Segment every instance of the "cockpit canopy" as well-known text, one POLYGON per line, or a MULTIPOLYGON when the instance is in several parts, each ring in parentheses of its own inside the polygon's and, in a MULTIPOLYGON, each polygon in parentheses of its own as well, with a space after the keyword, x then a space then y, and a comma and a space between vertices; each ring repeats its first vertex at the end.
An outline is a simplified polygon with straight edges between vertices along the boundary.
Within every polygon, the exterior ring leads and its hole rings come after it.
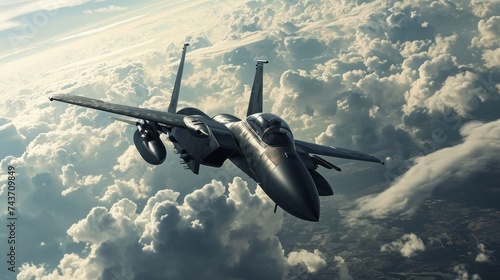
POLYGON ((246 120, 250 126, 257 134, 262 140, 265 144, 272 146, 294 146, 293 136, 290 128, 286 122, 279 117, 275 115, 268 113, 256 113, 248 116, 246 120))

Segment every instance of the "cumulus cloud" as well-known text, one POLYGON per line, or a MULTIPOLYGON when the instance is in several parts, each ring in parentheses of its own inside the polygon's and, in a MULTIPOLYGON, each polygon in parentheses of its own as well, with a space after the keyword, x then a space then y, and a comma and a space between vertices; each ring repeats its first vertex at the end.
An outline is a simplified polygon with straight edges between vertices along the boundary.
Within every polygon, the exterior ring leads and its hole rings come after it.
POLYGON ((388 244, 382 245, 380 250, 381 252, 400 251, 401 255, 407 258, 410 258, 425 250, 425 246, 422 240, 417 236, 413 233, 405 234, 399 239, 388 244))
POLYGON ((493 16, 487 19, 481 19, 478 23, 478 30, 480 33, 480 35, 472 39, 472 45, 487 48, 498 47, 500 43, 500 31, 494 26, 498 26, 500 23, 500 16, 493 16))
POLYGON ((486 50, 484 51, 482 56, 485 62, 486 62, 486 66, 490 67, 491 68, 500 66, 500 48, 497 48, 493 50, 486 50))
POLYGON ((476 255, 475 261, 481 263, 488 263, 492 262, 492 261, 489 255, 494 252, 492 251, 486 250, 485 246, 483 243, 479 243, 477 246, 478 252, 477 257, 476 255))
POLYGON ((458 67, 453 57, 448 54, 441 54, 438 56, 425 61, 418 69, 419 77, 412 85, 407 97, 407 103, 406 107, 408 112, 417 106, 422 106, 425 101, 430 97, 434 95, 437 90, 439 90, 441 84, 450 76, 455 75, 458 71, 458 67))
POLYGON ((354 278, 350 275, 348 267, 344 259, 340 256, 335 256, 333 260, 337 262, 336 266, 339 270, 338 279, 341 280, 353 280, 354 278))
POLYGON ((67 232, 76 242, 88 242, 96 245, 100 245, 103 243, 115 238, 120 239, 129 234, 128 230, 133 229, 134 226, 136 207, 135 203, 127 199, 123 199, 113 205, 109 210, 104 207, 94 207, 89 213, 86 218, 71 226, 67 232))
MULTIPOLYGON (((273 111, 281 115, 302 133, 319 143, 354 148, 370 152, 400 146, 395 152, 408 158, 409 152, 428 132, 429 124, 419 123, 419 127, 405 128, 400 122, 415 111, 424 110, 430 120, 437 120, 445 110, 453 110, 461 116, 473 117, 479 113, 478 106, 499 98, 496 90, 487 90, 481 84, 483 72, 467 70, 461 50, 467 48, 471 41, 465 41, 471 29, 464 29, 462 33, 446 27, 442 22, 447 21, 458 23, 464 18, 474 18, 470 10, 460 5, 436 3, 431 10, 424 1, 411 2, 387 2, 389 12, 382 13, 380 6, 366 5, 362 8, 358 6, 349 7, 342 18, 345 23, 323 21, 336 13, 328 4, 314 16, 324 25, 322 29, 316 21, 299 30, 291 28, 293 19, 289 20, 285 34, 293 33, 290 40, 297 38, 301 31, 307 31, 310 37, 321 31, 323 41, 332 56, 316 57, 314 64, 295 63, 300 70, 289 70, 282 73, 279 82, 280 87, 272 90, 273 111), (344 97, 359 95, 366 101, 366 106, 339 106, 345 103, 344 97), (318 118, 332 124, 323 126, 324 132, 318 131, 320 125, 309 120, 318 118), (390 130, 396 130, 402 137, 385 137, 390 130), (372 11, 369 17, 357 18, 366 8, 372 11), (359 25, 347 25, 351 16, 359 25), (352 107, 351 113, 346 109, 352 107)), ((286 58, 287 63, 296 59, 301 60, 300 55, 286 58)), ((478 68, 483 63, 475 58, 478 68)))
POLYGON ((146 194, 150 192, 150 187, 146 184, 144 179, 140 179, 138 183, 135 179, 132 179, 128 181, 120 180, 115 180, 113 185, 107 187, 107 189, 103 196, 99 199, 102 201, 107 201, 109 202, 116 201, 120 198, 143 199, 147 197, 146 194))
POLYGON ((21 155, 24 151, 26 147, 26 137, 20 133, 14 124, 10 121, 4 118, 0 118, 0 138, 4 140, 5 147, 9 147, 9 149, 2 149, 0 152, 0 158, 4 158, 8 155, 17 156, 21 155))
POLYGON ((326 266, 326 262, 323 258, 321 253, 319 250, 315 249, 313 253, 307 252, 306 250, 302 250, 294 252, 290 252, 287 258, 287 263, 292 266, 299 264, 306 266, 307 270, 312 273, 316 272, 320 269, 326 266))
POLYGON ((483 279, 477 274, 475 274, 469 275, 469 274, 465 266, 466 265, 460 264, 459 265, 455 265, 453 268, 453 272, 457 273, 456 274, 456 279, 461 280, 479 280, 483 279))
POLYGON ((286 258, 276 234, 281 226, 282 217, 271 212, 272 204, 268 197, 259 189, 254 193, 249 192, 246 182, 236 177, 229 186, 227 196, 226 189, 220 182, 214 181, 186 196, 181 204, 177 202, 179 194, 170 190, 161 190, 148 200, 146 205, 140 213, 137 212, 137 205, 129 199, 123 199, 113 204, 109 210, 104 207, 94 207, 85 218, 71 226, 66 233, 76 242, 85 242, 90 250, 88 255, 66 254, 56 270, 50 270, 43 266, 24 264, 19 275, 19 279, 28 279, 33 276, 39 279, 89 279, 133 279, 137 278, 158 279, 171 278, 180 279, 200 277, 235 279, 247 278, 272 279, 281 279, 286 275, 288 266, 304 264, 309 272, 314 273, 326 265, 321 253, 317 250, 312 253, 302 250, 289 253, 286 258))
POLYGON ((498 3, 494 1, 474 0, 472 1, 471 2, 471 7, 473 12, 477 17, 484 18, 493 15, 495 15, 496 8, 498 7, 498 3))
POLYGON ((438 110, 443 112, 448 108, 452 108, 460 117, 469 116, 469 112, 476 110, 479 104, 485 102, 489 99, 498 99, 499 95, 492 91, 488 91, 481 87, 477 87, 478 81, 478 75, 470 72, 466 72, 462 74, 461 73, 454 76, 449 76, 444 82, 441 88, 433 94, 434 95, 426 100, 427 107, 432 110, 438 110))
POLYGON ((358 92, 347 91, 341 94, 337 100, 337 112, 336 116, 340 121, 328 127, 326 132, 319 135, 315 140, 319 143, 325 145, 333 145, 345 147, 363 147, 365 151, 374 149, 370 143, 379 143, 378 139, 379 135, 376 131, 377 123, 371 112, 376 111, 372 101, 368 96, 358 92))
POLYGON ((92 186, 96 185, 100 182, 102 178, 102 174, 98 175, 89 175, 80 177, 76 172, 72 164, 68 164, 61 167, 61 174, 59 177, 63 186, 66 186, 66 189, 61 192, 62 195, 65 196, 70 193, 78 189, 78 188, 92 186))

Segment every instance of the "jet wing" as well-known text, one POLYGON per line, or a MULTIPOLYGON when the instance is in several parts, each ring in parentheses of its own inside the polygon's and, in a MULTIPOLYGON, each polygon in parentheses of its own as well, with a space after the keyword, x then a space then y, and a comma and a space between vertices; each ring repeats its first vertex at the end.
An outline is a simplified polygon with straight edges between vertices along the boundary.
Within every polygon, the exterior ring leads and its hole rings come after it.
POLYGON ((316 154, 347 159, 357 160, 364 161, 375 162, 384 164, 382 161, 375 157, 359 152, 352 150, 334 147, 325 146, 306 142, 298 140, 295 141, 296 146, 300 148, 305 152, 312 154, 316 154))
POLYGON ((145 120, 156 122, 164 125, 170 128, 175 127, 186 128, 186 125, 184 121, 184 115, 141 108, 134 107, 123 105, 110 103, 95 99, 85 97, 62 94, 57 94, 49 97, 50 102, 54 100, 67 103, 85 107, 99 110, 145 120))

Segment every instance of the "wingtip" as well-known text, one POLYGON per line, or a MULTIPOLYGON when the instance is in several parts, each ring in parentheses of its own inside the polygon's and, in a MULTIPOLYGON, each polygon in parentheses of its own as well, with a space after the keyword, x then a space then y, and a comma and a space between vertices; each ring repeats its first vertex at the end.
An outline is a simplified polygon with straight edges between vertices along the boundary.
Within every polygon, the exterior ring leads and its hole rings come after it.
POLYGON ((54 100, 52 96, 50 96, 48 97, 50 101, 53 101, 54 100))

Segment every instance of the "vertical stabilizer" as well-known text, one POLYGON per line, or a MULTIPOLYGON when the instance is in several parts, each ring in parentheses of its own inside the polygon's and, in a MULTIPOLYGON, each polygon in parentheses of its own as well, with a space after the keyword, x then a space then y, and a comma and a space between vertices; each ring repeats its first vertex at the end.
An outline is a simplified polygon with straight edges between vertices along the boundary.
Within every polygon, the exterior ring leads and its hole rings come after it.
POLYGON ((249 104, 247 114, 247 116, 251 115, 255 113, 259 113, 263 111, 263 64, 269 62, 266 60, 258 60, 256 66, 256 71, 254 81, 252 88, 249 104))
POLYGON ((175 82, 169 107, 168 108, 168 112, 173 113, 175 113, 177 109, 177 106, 179 94, 181 83, 185 57, 186 53, 187 46, 190 44, 186 43, 185 43, 183 47, 182 55, 175 82))

